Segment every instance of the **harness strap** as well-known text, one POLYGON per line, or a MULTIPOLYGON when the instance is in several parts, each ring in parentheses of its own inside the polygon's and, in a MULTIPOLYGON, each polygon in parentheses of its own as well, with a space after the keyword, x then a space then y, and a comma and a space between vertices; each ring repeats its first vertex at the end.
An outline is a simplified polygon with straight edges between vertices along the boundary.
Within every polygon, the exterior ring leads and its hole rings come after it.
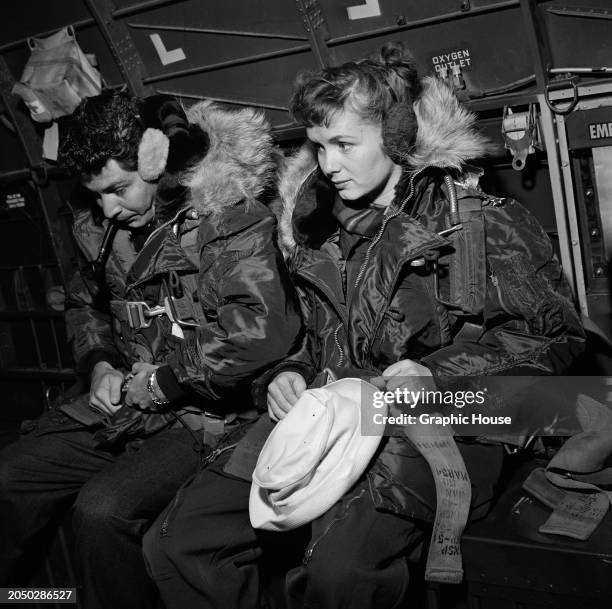
POLYGON ((426 565, 425 580, 443 583, 460 583, 463 578, 461 547, 461 537, 468 519, 471 500, 471 483, 461 454, 454 440, 452 429, 447 426, 417 423, 405 426, 407 436, 428 462, 435 482, 436 492, 436 512, 426 565))

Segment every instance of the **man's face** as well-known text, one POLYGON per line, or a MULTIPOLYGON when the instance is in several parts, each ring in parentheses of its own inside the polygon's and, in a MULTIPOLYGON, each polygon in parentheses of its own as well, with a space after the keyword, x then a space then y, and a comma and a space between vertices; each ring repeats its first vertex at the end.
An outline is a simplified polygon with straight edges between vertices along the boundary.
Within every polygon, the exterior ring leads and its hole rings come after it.
POLYGON ((144 226, 152 220, 155 214, 154 203, 154 197, 157 186, 153 183, 145 182, 136 171, 125 170, 114 159, 110 159, 100 173, 83 182, 84 186, 97 195, 97 201, 107 219, 113 219, 130 228, 139 228, 144 226))

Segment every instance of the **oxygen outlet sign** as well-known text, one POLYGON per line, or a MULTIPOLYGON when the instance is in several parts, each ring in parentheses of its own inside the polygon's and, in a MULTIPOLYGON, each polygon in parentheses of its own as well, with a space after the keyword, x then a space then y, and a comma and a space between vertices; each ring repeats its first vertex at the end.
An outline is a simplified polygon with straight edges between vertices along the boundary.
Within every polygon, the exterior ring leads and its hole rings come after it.
POLYGON ((463 71, 469 70, 472 64, 472 58, 470 50, 467 45, 460 44, 455 48, 432 54, 431 59, 434 68, 437 73, 443 73, 441 72, 451 73, 453 67, 459 67, 463 71))

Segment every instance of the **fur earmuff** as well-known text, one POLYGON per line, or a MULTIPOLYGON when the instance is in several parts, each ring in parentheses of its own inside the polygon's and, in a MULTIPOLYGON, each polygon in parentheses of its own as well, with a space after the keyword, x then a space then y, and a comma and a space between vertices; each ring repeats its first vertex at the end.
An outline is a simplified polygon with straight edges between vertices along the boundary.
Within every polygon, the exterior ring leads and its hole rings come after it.
POLYGON ((150 182, 157 180, 164 172, 168 158, 170 140, 161 130, 153 128, 147 128, 143 134, 138 150, 138 172, 143 181, 150 182))

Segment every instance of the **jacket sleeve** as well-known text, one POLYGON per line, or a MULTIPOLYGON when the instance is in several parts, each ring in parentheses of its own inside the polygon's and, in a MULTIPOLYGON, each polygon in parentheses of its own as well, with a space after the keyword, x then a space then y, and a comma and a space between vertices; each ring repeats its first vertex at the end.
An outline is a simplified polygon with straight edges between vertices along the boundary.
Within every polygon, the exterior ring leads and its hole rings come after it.
POLYGON ((252 389, 254 401, 258 408, 265 409, 267 401, 267 388, 271 381, 279 374, 283 372, 293 371, 302 375, 309 386, 318 371, 313 358, 313 348, 316 343, 312 334, 316 332, 316 324, 314 318, 314 307, 309 293, 298 285, 296 285, 296 290, 300 307, 304 331, 301 336, 301 340, 289 356, 267 370, 254 381, 252 389))
POLYGON ((570 298, 570 293, 549 239, 535 218, 516 201, 506 200, 505 205, 485 212, 487 236, 486 245, 487 280, 484 313, 478 322, 482 329, 480 335, 467 340, 456 339, 453 343, 422 359, 422 363, 429 367, 435 376, 496 375, 542 375, 561 374, 584 349, 585 335, 577 312, 570 298))
POLYGON ((207 320, 178 343, 168 361, 179 383, 187 387, 208 400, 221 400, 244 388, 248 389, 253 379, 263 371, 287 356, 299 339, 301 323, 297 300, 286 268, 275 242, 275 220, 271 214, 259 215, 250 225, 232 234, 218 238, 204 238, 200 250, 200 300, 207 320))
POLYGON ((98 361, 107 361, 116 367, 122 365, 122 358, 114 343, 109 312, 104 310, 103 306, 94 295, 100 292, 100 287, 84 279, 80 271, 77 271, 70 280, 66 304, 65 318, 68 341, 71 346, 77 370, 81 374, 89 374, 98 361))

